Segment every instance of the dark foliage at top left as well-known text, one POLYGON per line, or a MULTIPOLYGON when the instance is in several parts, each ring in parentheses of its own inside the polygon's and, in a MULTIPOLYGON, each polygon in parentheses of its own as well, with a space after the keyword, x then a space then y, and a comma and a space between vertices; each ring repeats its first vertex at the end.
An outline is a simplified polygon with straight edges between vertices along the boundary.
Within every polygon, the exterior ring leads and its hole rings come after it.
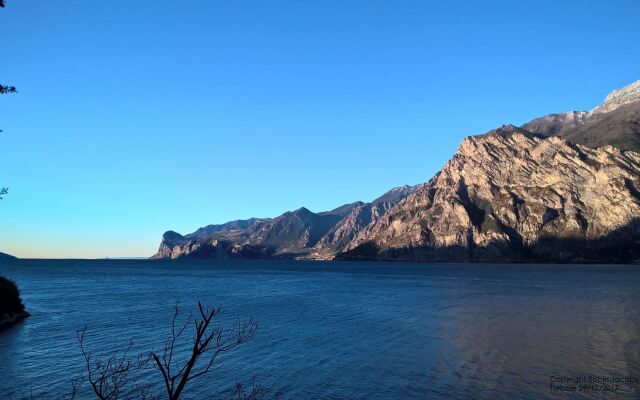
POLYGON ((5 94, 16 93, 17 91, 16 87, 12 86, 4 85, 0 84, 0 94, 5 94))

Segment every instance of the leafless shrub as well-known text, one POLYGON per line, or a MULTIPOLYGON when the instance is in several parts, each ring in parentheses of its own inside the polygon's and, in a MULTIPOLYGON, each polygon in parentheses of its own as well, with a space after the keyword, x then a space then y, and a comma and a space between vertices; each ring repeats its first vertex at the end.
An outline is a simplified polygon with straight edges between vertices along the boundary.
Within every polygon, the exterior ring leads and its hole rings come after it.
POLYGON ((175 306, 171 334, 165 344, 162 354, 151 353, 156 365, 161 372, 167 395, 169 400, 175 400, 179 398, 187 383, 210 372, 213 365, 220 354, 228 352, 252 339, 258 325, 253 319, 241 324, 237 318, 234 325, 227 333, 222 326, 212 326, 211 322, 220 313, 221 307, 215 307, 211 309, 205 308, 199 301, 198 306, 199 316, 194 317, 190 314, 179 327, 177 321, 181 311, 177 302, 175 306), (189 358, 181 363, 174 359, 176 343, 182 336, 191 320, 194 324, 194 340, 189 358), (198 360, 205 355, 205 361, 202 366, 198 366, 198 360))
MULTIPOLYGON (((134 343, 131 339, 126 349, 121 352, 114 352, 105 360, 93 356, 85 347, 86 326, 77 331, 77 337, 84 359, 89 382, 96 397, 101 400, 112 400, 136 398, 143 400, 153 400, 163 398, 170 400, 178 400, 190 381, 208 374, 215 369, 216 361, 221 354, 231 351, 237 347, 250 341, 259 326, 252 318, 242 324, 238 318, 228 331, 222 325, 213 325, 214 318, 220 313, 221 307, 207 308, 198 302, 198 316, 189 315, 180 323, 181 310, 177 302, 174 308, 170 334, 163 346, 162 352, 141 353, 134 357, 130 355, 134 343), (153 384, 140 384, 135 380, 147 368, 147 364, 156 366, 162 377, 162 385, 167 396, 153 394, 153 384), (184 333, 193 322, 193 343, 183 360, 177 360, 179 349, 187 337, 184 333)), ((237 382, 231 396, 231 400, 253 400, 263 396, 264 388, 256 384, 254 377, 251 388, 245 390, 242 382, 237 382)), ((82 380, 74 380, 71 400, 75 399, 82 380)))
POLYGON ((251 390, 248 392, 245 391, 244 386, 242 381, 238 381, 236 384, 235 389, 231 396, 231 400, 253 400, 261 397, 264 393, 264 387, 256 384, 254 376, 252 383, 251 390))
POLYGON ((132 338, 126 349, 120 355, 117 351, 112 353, 104 362, 102 359, 92 357, 92 355, 85 347, 85 337, 87 328, 86 326, 77 331, 77 338, 83 355, 85 360, 88 379, 93 391, 99 400, 118 400, 122 394, 128 394, 126 387, 129 382, 129 375, 131 371, 143 369, 150 358, 141 353, 135 358, 131 360, 129 354, 134 343, 132 338))
POLYGON ((78 393, 79 389, 83 382, 83 377, 78 377, 80 378, 75 378, 71 379, 71 383, 72 389, 71 393, 67 400, 75 400, 78 393))

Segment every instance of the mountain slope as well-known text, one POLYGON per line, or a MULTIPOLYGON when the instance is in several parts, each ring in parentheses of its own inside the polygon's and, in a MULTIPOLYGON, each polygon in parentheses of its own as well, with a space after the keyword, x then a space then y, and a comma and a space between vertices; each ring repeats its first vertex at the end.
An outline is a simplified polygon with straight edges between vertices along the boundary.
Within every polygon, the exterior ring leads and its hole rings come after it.
POLYGON ((631 151, 623 152, 610 146, 596 149, 574 144, 557 137, 542 137, 512 126, 507 126, 486 134, 465 139, 454 156, 432 181, 391 209, 374 225, 360 235, 339 258, 354 259, 370 258, 427 261, 433 260, 448 261, 628 261, 640 258, 640 154, 631 151))
POLYGON ((344 251, 361 232, 374 224, 392 207, 409 195, 418 189, 421 185, 411 186, 406 185, 392 189, 374 200, 370 203, 358 203, 352 210, 331 229, 326 233, 318 243, 314 246, 313 251, 307 258, 312 259, 333 259, 336 253, 344 251))
POLYGON ((230 231, 233 230, 246 229, 260 222, 266 221, 267 219, 252 218, 247 220, 237 220, 228 222, 223 224, 215 225, 208 225, 204 227, 200 228, 192 233, 184 236, 187 239, 206 239, 213 236, 217 233, 230 231))

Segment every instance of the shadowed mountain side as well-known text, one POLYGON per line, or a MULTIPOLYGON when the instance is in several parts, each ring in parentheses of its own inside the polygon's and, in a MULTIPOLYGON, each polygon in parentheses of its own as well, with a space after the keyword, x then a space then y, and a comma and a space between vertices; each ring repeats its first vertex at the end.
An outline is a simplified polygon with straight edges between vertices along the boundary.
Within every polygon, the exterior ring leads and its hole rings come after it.
POLYGON ((524 245, 519 241, 506 241, 492 240, 483 245, 473 245, 468 247, 460 245, 446 246, 429 246, 383 249, 371 241, 366 242, 351 250, 337 255, 335 260, 430 262, 511 262, 596 263, 640 263, 640 219, 635 219, 628 224, 602 237, 595 239, 590 239, 575 237, 543 237, 531 245, 524 245))
POLYGON ((226 231, 242 229, 246 229, 258 223, 270 220, 271 219, 267 219, 252 218, 247 220, 237 220, 228 222, 223 224, 215 225, 209 225, 205 227, 200 228, 192 233, 184 236, 184 238, 189 239, 205 239, 209 238, 218 233, 226 231))

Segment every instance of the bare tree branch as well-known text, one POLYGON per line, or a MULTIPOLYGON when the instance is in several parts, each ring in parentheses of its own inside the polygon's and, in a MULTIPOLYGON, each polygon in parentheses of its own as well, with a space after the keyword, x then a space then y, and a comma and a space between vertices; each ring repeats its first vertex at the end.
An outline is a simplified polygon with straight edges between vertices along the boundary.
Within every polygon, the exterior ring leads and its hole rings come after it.
POLYGON ((255 377, 254 375, 252 382, 251 390, 247 393, 244 389, 242 380, 236 383, 235 389, 230 398, 232 400, 254 400, 263 396, 265 391, 263 385, 257 385, 255 381, 255 377))
POLYGON ((190 314, 177 330, 176 323, 181 311, 177 303, 174 309, 171 334, 166 342, 161 356, 152 351, 151 355, 162 376, 167 394, 169 400, 177 400, 188 383, 194 379, 209 373, 217 358, 221 354, 229 351, 251 340, 258 326, 256 322, 252 319, 241 325, 238 319, 233 327, 226 335, 222 326, 211 326, 212 321, 220 313, 221 307, 205 308, 199 301, 198 306, 199 316, 193 318, 190 314), (184 332, 186 327, 192 319, 194 326, 194 337, 190 356, 181 366, 173 360, 176 343, 184 332), (208 360, 198 369, 198 362, 205 353, 208 360))
POLYGON ((69 396, 70 397, 63 397, 64 400, 76 400, 78 393, 79 390, 84 380, 84 379, 81 375, 81 377, 71 379, 71 382, 72 390, 69 396))
MULTIPOLYGON (((146 368, 149 361, 160 371, 167 400, 178 400, 188 383, 212 371, 219 355, 230 351, 251 340, 258 327, 257 323, 252 318, 242 324, 238 318, 228 332, 221 326, 215 326, 211 323, 221 310, 220 306, 208 309, 198 302, 198 316, 189 315, 182 321, 181 315, 182 311, 176 301, 173 315, 170 334, 164 344, 161 355, 155 352, 141 353, 134 359, 129 355, 134 343, 132 339, 124 352, 114 352, 104 360, 93 356, 85 347, 86 325, 77 331, 77 339, 84 358, 89 382, 94 393, 99 400, 130 399, 135 393, 140 400, 156 400, 160 398, 152 393, 153 384, 141 385, 135 382, 135 374, 146 368), (192 322, 194 327, 192 343, 187 357, 181 362, 176 359, 178 354, 177 350, 183 348, 180 344, 189 345, 188 341, 184 343, 185 333, 192 322)), ((255 377, 251 389, 246 392, 241 381, 236 384, 232 397, 236 400, 254 400, 263 394, 264 389, 255 383, 255 377)), ((71 400, 74 400, 82 381, 72 381, 73 389, 71 400)))
POLYGON ((77 338, 83 355, 85 359, 86 367, 88 375, 88 380, 96 396, 101 400, 118 400, 129 383, 129 374, 132 370, 144 368, 149 358, 141 353, 135 359, 131 359, 129 354, 134 344, 133 339, 130 339, 128 346, 121 354, 114 352, 107 358, 106 362, 97 358, 93 359, 91 353, 86 350, 85 345, 85 338, 87 330, 86 326, 77 331, 77 338))

